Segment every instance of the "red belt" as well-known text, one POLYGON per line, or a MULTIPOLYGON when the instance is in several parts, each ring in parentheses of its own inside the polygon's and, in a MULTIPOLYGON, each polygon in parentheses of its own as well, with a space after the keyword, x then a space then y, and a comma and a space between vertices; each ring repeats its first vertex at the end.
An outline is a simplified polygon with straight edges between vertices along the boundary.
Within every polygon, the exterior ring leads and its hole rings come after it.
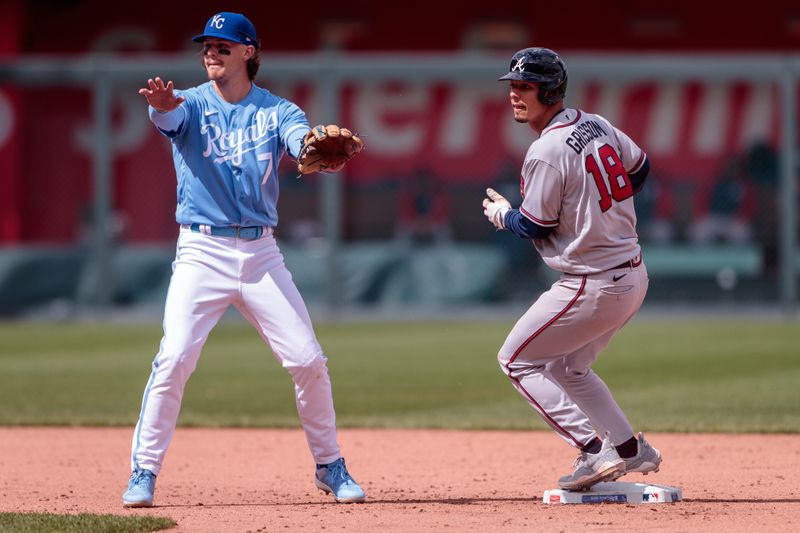
POLYGON ((638 267, 642 262, 642 258, 640 253, 634 258, 632 259, 612 268, 611 270, 630 268, 638 267))

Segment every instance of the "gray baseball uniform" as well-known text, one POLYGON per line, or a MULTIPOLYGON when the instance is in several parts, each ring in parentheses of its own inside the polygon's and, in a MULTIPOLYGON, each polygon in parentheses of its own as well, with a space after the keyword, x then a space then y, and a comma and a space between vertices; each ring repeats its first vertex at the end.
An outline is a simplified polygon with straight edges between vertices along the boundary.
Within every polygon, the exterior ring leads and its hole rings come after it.
POLYGON ((556 432, 573 446, 581 448, 594 439, 597 430, 601 437, 607 432, 612 443, 619 444, 633 437, 633 430, 605 384, 591 369, 591 365, 616 332, 632 318, 641 305, 648 287, 648 279, 637 238, 632 186, 628 175, 637 171, 646 159, 644 152, 628 137, 603 118, 574 109, 565 108, 558 113, 529 148, 523 165, 521 187, 523 198, 520 213, 539 226, 554 228, 547 237, 532 241, 548 266, 562 273, 560 279, 531 306, 511 330, 498 355, 501 366, 519 392, 556 432))

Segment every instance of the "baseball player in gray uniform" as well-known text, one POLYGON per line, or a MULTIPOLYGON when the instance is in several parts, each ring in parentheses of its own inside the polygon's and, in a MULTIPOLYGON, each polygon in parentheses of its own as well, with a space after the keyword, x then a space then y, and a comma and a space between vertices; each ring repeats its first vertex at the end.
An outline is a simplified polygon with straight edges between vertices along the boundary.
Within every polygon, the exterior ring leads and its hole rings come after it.
POLYGON ((186 381, 194 370, 202 348, 212 328, 230 305, 236 306, 270 346, 274 355, 294 380, 297 408, 316 467, 315 484, 341 502, 359 502, 365 499, 364 492, 348 473, 337 442, 334 407, 326 357, 317 341, 307 309, 285 265, 272 231, 277 226, 278 164, 285 153, 297 159, 309 126, 304 113, 294 104, 253 84, 259 65, 260 44, 254 26, 243 14, 226 12, 215 14, 194 41, 202 44, 202 55, 209 82, 184 91, 174 91, 172 82, 165 83, 157 77, 138 92, 147 99, 151 121, 171 141, 177 180, 177 221, 180 227, 173 272, 166 300, 163 327, 164 333, 144 392, 140 416, 132 439, 131 474, 122 502, 127 507, 150 507, 153 503, 155 482, 174 432, 186 381))
POLYGON ((483 203, 484 213, 497 230, 506 230, 531 241, 547 265, 561 273, 560 279, 533 304, 512 329, 497 356, 502 369, 520 393, 558 435, 580 451, 573 473, 559 479, 561 489, 584 490, 599 482, 613 480, 629 472, 658 472, 662 454, 645 440, 641 433, 635 437, 632 427, 601 378, 590 367, 615 334, 637 313, 648 289, 648 277, 638 241, 633 197, 642 187, 649 170, 648 158, 640 147, 603 117, 564 106, 568 75, 564 62, 554 51, 544 48, 526 48, 513 55, 508 73, 499 79, 509 81, 510 101, 515 120, 532 128, 539 136, 529 147, 522 167, 521 184, 522 205, 516 210, 503 196, 489 188, 483 203))

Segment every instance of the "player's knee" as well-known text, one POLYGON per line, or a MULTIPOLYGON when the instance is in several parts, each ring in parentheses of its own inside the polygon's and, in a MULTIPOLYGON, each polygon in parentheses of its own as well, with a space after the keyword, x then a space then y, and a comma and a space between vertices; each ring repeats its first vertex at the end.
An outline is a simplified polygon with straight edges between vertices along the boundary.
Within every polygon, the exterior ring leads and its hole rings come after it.
POLYGON ((154 374, 156 374, 160 380, 177 381, 185 383, 194 371, 196 367, 197 357, 190 357, 180 354, 173 354, 168 352, 164 352, 155 359, 152 366, 154 374))
POLYGON ((567 367, 564 372, 564 379, 570 382, 578 382, 584 380, 588 376, 591 371, 591 368, 585 368, 567 367))
POLYGON ((498 359, 501 369, 510 379, 520 380, 531 375, 541 373, 545 370, 546 366, 539 362, 522 361, 518 360, 511 361, 511 357, 503 358, 499 354, 498 359))
POLYGON ((497 359, 498 363, 503 371, 507 373, 508 369, 508 365, 514 355, 502 349, 497 353, 497 359))
POLYGON ((310 357, 290 361, 288 360, 284 360, 284 366, 289 373, 293 376, 297 376, 310 373, 327 372, 327 358, 321 353, 310 357))
POLYGON ((504 356, 501 351, 498 355, 497 360, 500 368, 503 373, 508 377, 512 377, 512 370, 509 366, 509 358, 504 356))

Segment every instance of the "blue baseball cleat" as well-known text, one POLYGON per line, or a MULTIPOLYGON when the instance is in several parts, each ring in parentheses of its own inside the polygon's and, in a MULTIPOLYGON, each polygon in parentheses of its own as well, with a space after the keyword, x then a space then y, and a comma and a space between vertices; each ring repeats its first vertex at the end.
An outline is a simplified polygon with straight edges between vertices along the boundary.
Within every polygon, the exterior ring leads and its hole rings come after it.
POLYGON ((129 480, 127 489, 123 496, 123 503, 124 507, 151 507, 153 504, 156 477, 151 471, 144 469, 138 469, 133 471, 129 480))
POLYGON ((364 502, 366 498, 365 493, 350 475, 346 468, 344 458, 340 458, 335 461, 326 465, 317 465, 315 480, 316 486, 326 493, 331 493, 337 502, 344 503, 351 503, 364 502))

